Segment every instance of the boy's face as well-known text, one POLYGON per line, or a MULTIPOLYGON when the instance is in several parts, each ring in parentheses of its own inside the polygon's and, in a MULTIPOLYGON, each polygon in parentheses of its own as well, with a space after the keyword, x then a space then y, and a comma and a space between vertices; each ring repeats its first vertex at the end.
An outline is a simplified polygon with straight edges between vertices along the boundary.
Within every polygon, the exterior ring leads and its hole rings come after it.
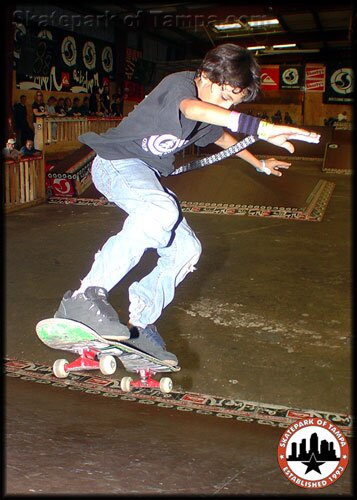
POLYGON ((227 84, 222 86, 219 84, 214 83, 210 80, 203 74, 196 80, 197 86, 199 99, 205 102, 217 105, 223 108, 228 109, 242 102, 245 95, 244 89, 235 88, 227 84))

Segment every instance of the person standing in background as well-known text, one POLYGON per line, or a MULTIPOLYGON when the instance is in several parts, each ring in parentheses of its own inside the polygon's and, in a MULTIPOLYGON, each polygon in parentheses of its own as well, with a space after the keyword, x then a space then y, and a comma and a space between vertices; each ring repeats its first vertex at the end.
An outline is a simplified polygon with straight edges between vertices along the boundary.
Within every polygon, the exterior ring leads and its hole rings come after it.
POLYGON ((40 147, 38 137, 38 128, 37 119, 41 117, 45 117, 49 115, 46 109, 43 97, 43 95, 42 91, 38 90, 37 92, 36 90, 34 101, 32 105, 33 114, 34 134, 34 139, 35 149, 40 150, 40 147))
POLYGON ((26 104, 27 96, 24 94, 20 96, 20 101, 16 103, 13 107, 14 122, 16 134, 20 146, 24 145, 27 139, 34 139, 34 133, 30 126, 28 122, 27 115, 27 111, 26 104))

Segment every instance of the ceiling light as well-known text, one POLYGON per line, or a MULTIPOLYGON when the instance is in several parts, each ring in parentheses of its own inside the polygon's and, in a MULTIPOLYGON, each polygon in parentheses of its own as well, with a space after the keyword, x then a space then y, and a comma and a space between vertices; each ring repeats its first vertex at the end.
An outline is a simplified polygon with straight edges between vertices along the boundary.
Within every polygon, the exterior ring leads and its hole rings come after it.
POLYGON ((238 22, 234 22, 236 23, 222 24, 214 24, 213 27, 218 30, 221 31, 226 31, 238 29, 242 28, 242 24, 238 22))
POLYGON ((247 21, 248 25, 251 27, 262 27, 266 26, 279 25, 279 20, 275 18, 273 19, 266 19, 251 21, 247 21))
POLYGON ((296 44, 294 43, 290 43, 292 44, 284 44, 272 45, 273 49, 284 48, 292 48, 296 47, 296 44))
POLYGON ((266 48, 267 47, 262 45, 260 46, 250 46, 246 48, 249 50, 262 50, 266 48))

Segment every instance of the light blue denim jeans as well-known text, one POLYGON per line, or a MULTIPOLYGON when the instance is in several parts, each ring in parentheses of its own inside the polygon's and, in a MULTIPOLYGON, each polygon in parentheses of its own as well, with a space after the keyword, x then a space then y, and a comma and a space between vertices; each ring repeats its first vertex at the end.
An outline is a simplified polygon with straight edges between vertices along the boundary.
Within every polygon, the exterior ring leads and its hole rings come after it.
POLYGON ((134 282, 129 288, 129 320, 133 325, 144 327, 148 324, 152 324, 159 318, 164 307, 173 300, 175 289, 188 273, 193 271, 201 253, 201 244, 183 217, 176 196, 169 190, 161 185, 158 173, 143 161, 136 158, 110 161, 96 155, 92 167, 92 178, 95 186, 108 200, 113 202, 128 214, 121 231, 117 234, 110 237, 96 255, 90 271, 82 281, 79 291, 83 291, 89 286, 100 286, 109 291, 138 263, 146 249, 153 248, 157 250, 158 258, 155 268, 146 276, 138 282, 134 282))

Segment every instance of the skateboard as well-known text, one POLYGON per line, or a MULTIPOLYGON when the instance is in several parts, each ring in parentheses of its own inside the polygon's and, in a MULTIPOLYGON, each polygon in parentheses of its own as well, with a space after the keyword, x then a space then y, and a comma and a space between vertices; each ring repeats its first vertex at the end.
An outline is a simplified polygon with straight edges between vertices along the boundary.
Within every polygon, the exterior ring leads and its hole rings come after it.
POLYGON ((48 318, 37 323, 36 328, 37 335, 42 342, 50 348, 68 351, 80 355, 73 362, 69 362, 65 359, 57 359, 53 365, 53 374, 59 378, 65 378, 73 371, 98 369, 105 375, 112 375, 115 371, 117 366, 116 357, 120 360, 126 371, 140 373, 140 380, 134 380, 130 377, 122 377, 121 382, 121 389, 125 392, 130 392, 131 388, 147 387, 158 388, 166 394, 172 391, 172 380, 168 377, 163 377, 158 381, 151 377, 159 372, 175 372, 180 370, 180 366, 172 366, 150 355, 124 343, 103 338, 93 330, 84 324, 72 320, 57 318, 48 318))

